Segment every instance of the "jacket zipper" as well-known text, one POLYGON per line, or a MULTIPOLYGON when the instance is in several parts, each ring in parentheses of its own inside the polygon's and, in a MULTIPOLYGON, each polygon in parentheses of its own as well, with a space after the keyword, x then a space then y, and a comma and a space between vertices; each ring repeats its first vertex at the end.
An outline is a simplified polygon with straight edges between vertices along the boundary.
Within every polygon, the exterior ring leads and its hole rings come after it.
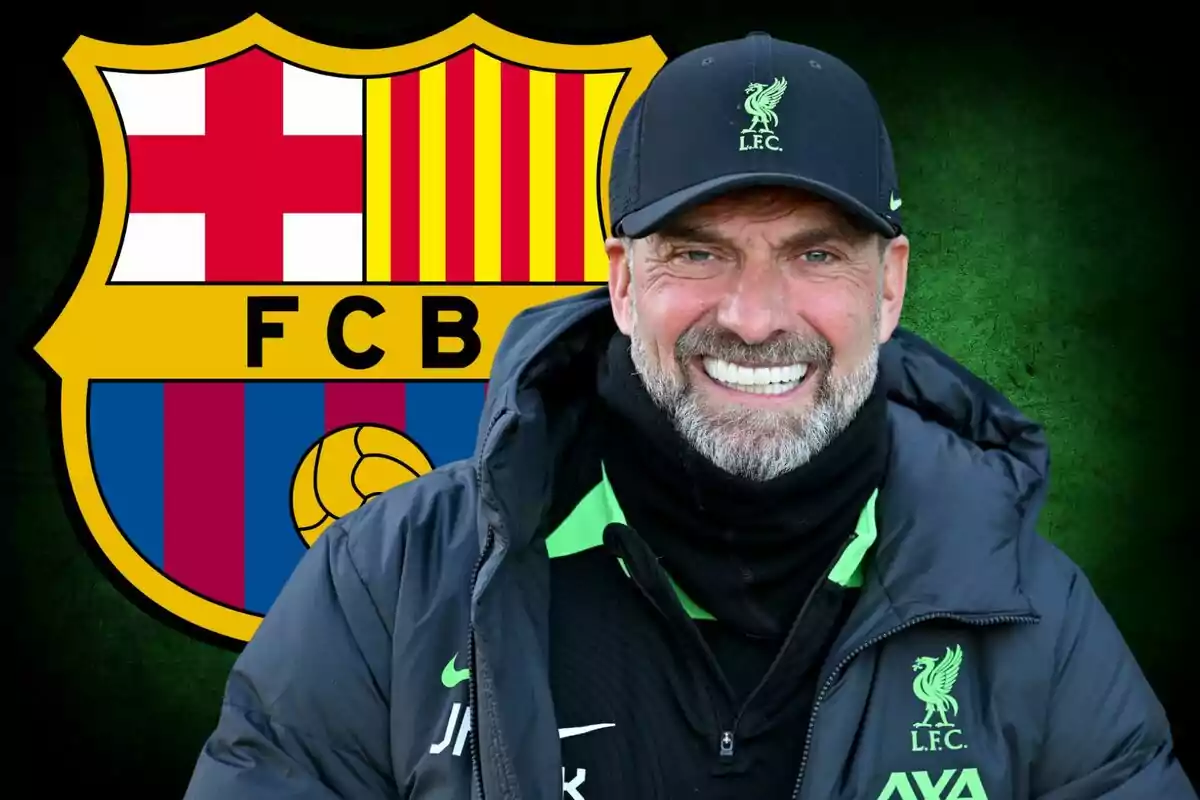
MULTIPOLYGON (((469 701, 473 722, 470 737, 472 761, 472 774, 478 798, 483 799, 483 782, 478 740, 478 726, 479 713, 477 667, 475 660, 475 647, 474 624, 473 619, 469 625, 468 662, 472 671, 469 689, 469 701)), ((494 528, 489 524, 485 544, 473 569, 471 580, 472 594, 480 571, 490 551, 494 535, 494 528)))
POLYGON ((1005 623, 1035 623, 1039 620, 1033 616, 1001 615, 980 619, 944 613, 929 613, 912 619, 905 623, 870 639, 854 649, 837 665, 824 683, 815 699, 810 716, 803 753, 792 798, 798 800, 808 760, 819 708, 826 694, 839 674, 853 659, 866 650, 893 635, 917 624, 934 619, 946 619, 972 625, 982 626, 1005 623))
MULTIPOLYGON (((636 576, 634 569, 629 569, 629 578, 641 594, 661 616, 673 623, 672 611, 683 619, 684 629, 688 631, 688 645, 697 651, 698 658, 720 674, 719 668, 708 649, 704 644, 703 639, 691 620, 686 619, 686 613, 676 597, 671 609, 665 608, 636 576)), ((724 731, 719 742, 719 754, 723 761, 732 756, 734 743, 732 731, 724 731)), ((725 720, 735 713, 730 702, 723 702, 720 709, 711 709, 713 718, 723 725, 725 720)), ((730 693, 726 687, 725 697, 730 693)))
MULTIPOLYGON (((469 705, 472 721, 472 730, 470 734, 472 773, 477 799, 482 800, 484 796, 484 788, 478 739, 479 715, 478 668, 476 662, 475 629, 474 616, 472 611, 468 628, 468 660, 471 672, 469 687, 469 705)), ((494 527, 489 523, 484 544, 472 570, 469 595, 473 598, 478 576, 490 553, 495 534, 494 527)), ((493 432, 506 413, 502 408, 491 420, 484 438, 481 452, 485 452, 493 432)), ((477 465, 475 471, 477 493, 482 499, 482 465, 477 465)))
POLYGON ((720 743, 719 754, 723 761, 727 761, 733 757, 736 734, 745 711, 749 708, 765 685, 772 679, 780 663, 791 647, 805 615, 818 592, 824 590, 829 574, 858 534, 849 537, 841 546, 825 571, 822 577, 810 590, 790 628, 782 646, 776 655, 763 678, 745 699, 741 707, 737 712, 730 729, 723 732, 720 743))

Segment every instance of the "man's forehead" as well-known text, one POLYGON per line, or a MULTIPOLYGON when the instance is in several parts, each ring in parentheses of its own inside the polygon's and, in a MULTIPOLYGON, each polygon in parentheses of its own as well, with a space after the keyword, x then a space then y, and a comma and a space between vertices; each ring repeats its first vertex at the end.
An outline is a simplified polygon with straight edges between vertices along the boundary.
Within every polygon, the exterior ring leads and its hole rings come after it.
POLYGON ((748 223, 776 222, 789 233, 802 233, 809 230, 820 230, 833 233, 850 241, 856 241, 867 236, 866 230, 832 202, 810 193, 797 189, 771 187, 737 191, 724 195, 692 208, 665 222, 657 232, 657 238, 665 239, 688 238, 722 238, 748 223))

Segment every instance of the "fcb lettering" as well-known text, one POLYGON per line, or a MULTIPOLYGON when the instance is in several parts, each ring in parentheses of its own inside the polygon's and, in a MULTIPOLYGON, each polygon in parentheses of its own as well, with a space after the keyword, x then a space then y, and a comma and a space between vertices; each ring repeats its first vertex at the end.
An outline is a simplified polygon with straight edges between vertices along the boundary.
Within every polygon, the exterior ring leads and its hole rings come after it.
MULTIPOLYGON (((480 357, 481 341, 475 327, 479 319, 479 308, 470 298, 459 295, 430 295, 421 297, 420 340, 421 368, 463 369, 472 365, 480 357), (442 350, 443 339, 451 339, 459 344, 454 350, 442 350), (449 321, 443 317, 443 311, 456 314, 457 318, 449 321)), ((330 353, 341 366, 357 370, 367 370, 379 365, 387 351, 374 342, 361 350, 352 349, 346 339, 346 323, 351 314, 361 313, 372 319, 380 317, 387 311, 377 298, 366 295, 350 295, 337 301, 330 313, 327 326, 327 342, 330 353)), ((252 296, 247 299, 247 367, 263 368, 263 342, 265 338, 284 338, 283 321, 265 322, 265 312, 294 312, 299 310, 299 296, 252 296)))

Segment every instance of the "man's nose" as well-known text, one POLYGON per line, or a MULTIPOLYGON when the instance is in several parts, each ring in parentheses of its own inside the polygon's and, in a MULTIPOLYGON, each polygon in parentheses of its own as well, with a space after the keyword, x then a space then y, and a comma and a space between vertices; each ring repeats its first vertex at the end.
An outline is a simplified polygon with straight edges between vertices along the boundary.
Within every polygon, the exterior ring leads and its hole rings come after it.
POLYGON ((747 260, 737 272, 729 291, 718 308, 718 323, 728 330, 738 335, 748 343, 758 343, 766 340, 787 327, 786 312, 786 289, 784 276, 777 266, 765 259, 747 260))

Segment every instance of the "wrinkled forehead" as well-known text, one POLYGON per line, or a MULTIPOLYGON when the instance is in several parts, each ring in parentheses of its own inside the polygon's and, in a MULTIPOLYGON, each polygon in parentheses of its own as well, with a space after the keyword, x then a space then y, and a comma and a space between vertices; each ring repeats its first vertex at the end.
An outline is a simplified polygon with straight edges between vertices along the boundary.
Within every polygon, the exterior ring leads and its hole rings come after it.
POLYGON ((852 244, 866 241, 873 235, 863 222, 831 201, 802 190, 788 187, 754 187, 733 191, 686 210, 666 220, 650 238, 661 240, 690 239, 729 239, 748 224, 772 223, 782 231, 797 232, 820 230, 833 233, 852 244))

